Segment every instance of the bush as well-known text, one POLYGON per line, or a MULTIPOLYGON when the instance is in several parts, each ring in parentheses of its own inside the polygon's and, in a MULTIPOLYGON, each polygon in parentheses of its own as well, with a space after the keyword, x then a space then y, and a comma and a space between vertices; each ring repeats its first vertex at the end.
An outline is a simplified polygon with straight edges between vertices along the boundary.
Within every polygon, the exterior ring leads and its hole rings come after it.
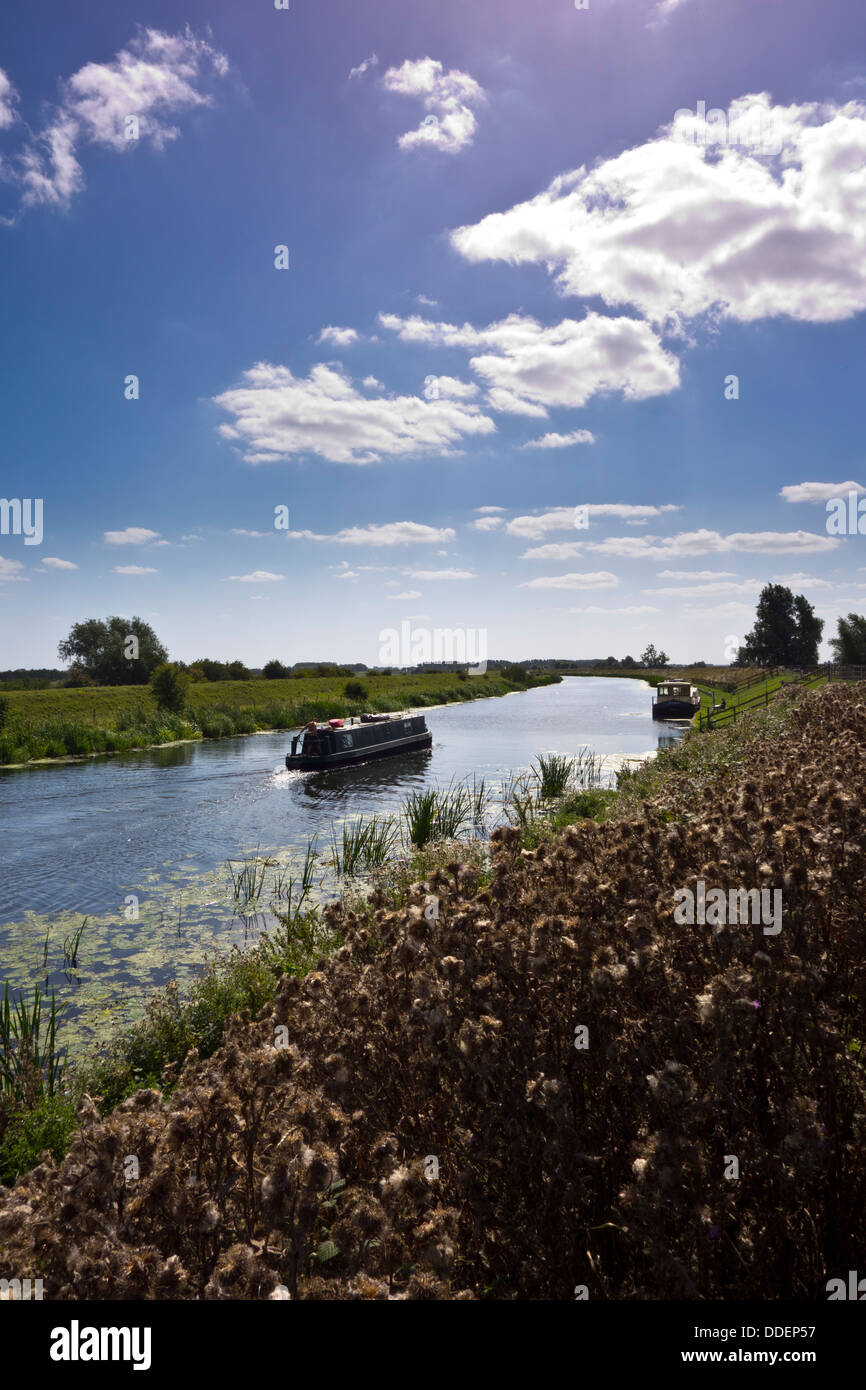
POLYGON ((528 675, 525 667, 518 665, 506 666, 502 671, 502 677, 511 684, 526 684, 528 681, 528 675))
POLYGON ((149 683, 158 707, 173 713, 180 713, 185 707, 189 682, 188 674, 175 663, 166 662, 157 667, 152 674, 149 683))
POLYGON ((267 662, 263 668, 262 674, 265 679, 285 679, 290 678, 292 674, 291 670, 277 659, 274 659, 267 662))
POLYGON ((344 688, 344 694, 347 699, 358 701, 366 701, 369 693, 367 687, 361 682, 357 680, 352 680, 347 682, 344 688))

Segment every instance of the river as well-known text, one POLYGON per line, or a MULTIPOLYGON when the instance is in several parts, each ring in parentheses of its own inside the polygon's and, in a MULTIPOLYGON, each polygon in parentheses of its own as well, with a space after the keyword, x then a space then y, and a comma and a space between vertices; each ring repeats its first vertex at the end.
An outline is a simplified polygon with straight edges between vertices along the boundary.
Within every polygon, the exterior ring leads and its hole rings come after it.
POLYGON ((411 789, 474 777, 497 789, 541 752, 575 753, 586 745, 605 759, 609 779, 623 759, 650 755, 673 730, 650 719, 651 689, 641 680, 608 678, 566 678, 558 685, 426 711, 433 749, 330 774, 289 773, 282 764, 291 736, 277 733, 191 743, 115 757, 0 771, 0 838, 3 868, 0 883, 0 982, 18 988, 47 983, 67 1002, 63 1033, 84 1044, 135 1016, 148 994, 174 976, 187 979, 210 951, 248 941, 274 920, 266 914, 239 915, 226 861, 268 854, 285 867, 297 866, 311 839, 328 856, 332 826, 359 814, 395 812, 411 789), (64 961, 64 943, 87 916, 75 967, 64 961))

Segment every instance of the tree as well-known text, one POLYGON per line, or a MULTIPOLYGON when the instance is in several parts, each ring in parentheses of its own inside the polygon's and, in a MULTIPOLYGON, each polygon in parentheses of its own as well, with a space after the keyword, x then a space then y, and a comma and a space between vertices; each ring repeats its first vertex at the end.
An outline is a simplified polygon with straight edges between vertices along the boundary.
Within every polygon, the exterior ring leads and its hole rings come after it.
POLYGON ((277 659, 274 659, 267 662, 263 668, 262 674, 265 679, 285 679, 291 677, 292 671, 277 659))
POLYGON ((648 668, 662 668, 666 666, 669 659, 667 655, 663 650, 657 649, 650 643, 642 654, 640 659, 643 665, 648 668))
POLYGON ((627 654, 622 660, 620 664, 622 668, 629 669, 635 668, 638 664, 636 660, 632 656, 627 654))
POLYGON ((829 644, 833 652, 834 659, 841 664, 852 665, 866 665, 866 617, 853 613, 849 613, 847 619, 840 616, 837 621, 837 636, 830 639, 829 644))
POLYGON ((129 619, 113 616, 105 620, 93 619, 74 624, 67 638, 58 644, 60 659, 73 663, 75 671, 81 672, 100 685, 145 684, 156 667, 167 660, 168 654, 150 625, 137 617, 129 619))
POLYGON ((817 664, 819 644, 824 625, 823 620, 816 617, 813 609, 803 595, 794 596, 790 588, 777 584, 767 584, 759 596, 754 627, 739 650, 736 664, 764 666, 805 666, 817 664))
POLYGON ((177 664, 165 662, 155 668, 150 677, 150 686, 159 708, 178 713, 185 707, 189 681, 187 673, 177 664))
POLYGON ((226 678, 230 680, 246 680, 250 679, 250 672, 243 662, 237 660, 227 664, 226 670, 227 674, 226 678))

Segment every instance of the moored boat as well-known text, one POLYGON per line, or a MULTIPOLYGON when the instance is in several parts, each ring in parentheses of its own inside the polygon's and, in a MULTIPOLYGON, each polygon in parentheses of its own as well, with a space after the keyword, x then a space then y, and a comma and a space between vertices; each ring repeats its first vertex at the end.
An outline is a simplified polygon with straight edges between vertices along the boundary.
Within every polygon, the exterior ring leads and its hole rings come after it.
POLYGON ((374 759, 432 747, 432 737, 423 715, 404 712, 396 713, 364 715, 347 719, 332 719, 323 724, 312 720, 303 731, 292 738, 291 752, 286 755, 285 764, 289 770, 318 770, 356 764, 374 759))
POLYGON ((659 683, 656 689, 656 696, 652 705, 652 718, 658 720, 691 719, 700 708, 701 698, 698 688, 687 681, 668 680, 659 683))

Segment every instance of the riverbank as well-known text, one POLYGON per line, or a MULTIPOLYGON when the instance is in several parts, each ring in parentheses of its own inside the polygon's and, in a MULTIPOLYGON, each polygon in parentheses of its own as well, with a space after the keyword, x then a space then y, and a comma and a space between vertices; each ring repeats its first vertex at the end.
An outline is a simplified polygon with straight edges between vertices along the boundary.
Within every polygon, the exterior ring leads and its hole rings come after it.
POLYGON ((148 687, 132 686, 10 692, 0 700, 3 716, 0 726, 0 769, 60 762, 174 745, 192 741, 298 728, 310 720, 406 708, 425 708, 493 697, 560 682, 559 674, 511 669, 512 674, 439 672, 426 675, 374 675, 357 678, 311 677, 303 679, 206 682, 190 686, 185 710, 177 714, 157 708, 148 687))
POLYGON ((73 1149, 59 1167, 48 1161, 0 1198, 0 1276, 40 1274, 48 1298, 267 1298, 279 1286, 300 1298, 573 1298, 576 1283, 592 1298, 825 1298, 825 1279, 855 1267, 866 1240, 861 1163, 866 1120, 863 808, 858 793, 866 769, 864 689, 854 686, 787 696, 728 730, 694 737, 626 776, 603 821, 581 820, 527 849, 519 824, 495 832, 486 869, 473 849, 453 845, 421 882, 382 884, 369 899, 334 904, 321 923, 335 940, 309 971, 283 974, 273 998, 238 1015, 206 1064, 194 1054, 105 1117, 85 1098, 73 1149), (730 889, 764 888, 784 895, 781 931, 769 935, 760 923, 681 926, 674 905, 700 879, 730 889), (130 1153, 140 1161, 134 1180, 123 1166, 130 1153))

